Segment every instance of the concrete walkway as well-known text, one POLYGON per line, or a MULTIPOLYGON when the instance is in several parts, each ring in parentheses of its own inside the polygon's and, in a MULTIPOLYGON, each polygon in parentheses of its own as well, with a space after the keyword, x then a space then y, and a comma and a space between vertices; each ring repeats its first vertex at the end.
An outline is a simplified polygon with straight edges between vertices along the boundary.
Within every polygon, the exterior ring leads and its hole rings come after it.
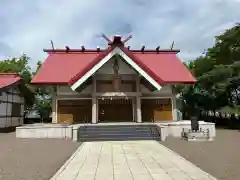
POLYGON ((81 146, 54 176, 51 180, 123 180, 217 180, 177 154, 155 141, 111 141, 109 142, 86 142, 81 146))

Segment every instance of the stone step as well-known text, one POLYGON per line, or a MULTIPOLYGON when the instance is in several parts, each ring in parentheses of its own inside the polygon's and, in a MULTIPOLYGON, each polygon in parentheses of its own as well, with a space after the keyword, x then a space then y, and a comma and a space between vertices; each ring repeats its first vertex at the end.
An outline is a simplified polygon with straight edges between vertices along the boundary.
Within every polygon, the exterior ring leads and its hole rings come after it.
POLYGON ((79 130, 78 134, 80 135, 89 134, 96 134, 100 135, 104 134, 108 135, 115 134, 157 134, 155 135, 159 134, 158 131, 154 130, 147 129, 139 130, 133 130, 129 129, 131 130, 121 129, 103 129, 101 130, 90 131, 88 130, 79 130))
POLYGON ((78 135, 157 135, 157 133, 147 132, 148 131, 144 132, 137 132, 139 133, 133 132, 107 132, 109 131, 103 132, 99 132, 95 131, 97 132, 84 132, 86 133, 82 132, 79 132, 78 135))
MULTIPOLYGON (((84 133, 80 134, 79 132, 78 136, 80 137, 84 137, 89 136, 89 137, 94 136, 98 137, 99 136, 136 136, 140 137, 149 136, 154 136, 154 134, 147 132, 149 133, 110 133, 106 132, 101 134, 97 132, 95 133, 84 133)), ((155 136, 157 136, 156 134, 155 136)))
POLYGON ((112 125, 108 126, 103 125, 99 126, 89 126, 85 125, 87 126, 82 126, 78 129, 82 130, 80 129, 91 130, 98 130, 105 129, 103 130, 108 129, 137 129, 135 130, 141 129, 145 129, 154 128, 157 126, 145 125, 140 125, 136 126, 132 125, 133 126, 127 125, 121 125, 117 126, 119 125, 111 126, 112 125))
POLYGON ((113 137, 115 136, 111 137, 106 137, 107 136, 103 137, 99 137, 93 138, 95 137, 89 137, 79 138, 79 141, 84 141, 82 142, 87 141, 120 141, 135 140, 161 140, 160 137, 146 137, 148 136, 142 137, 135 137, 137 136, 131 137, 125 137, 119 136, 113 137))
POLYGON ((151 132, 155 132, 157 131, 147 129, 137 130, 131 129, 125 130, 127 129, 103 129, 99 130, 79 130, 80 135, 81 134, 90 133, 96 133, 96 132, 100 134, 105 133, 146 133, 151 132))
POLYGON ((160 139, 160 135, 155 125, 94 125, 86 126, 88 125, 84 126, 81 126, 78 130, 78 140, 83 141, 89 141, 94 140, 92 141, 101 140, 131 140, 143 140, 147 140, 160 139))

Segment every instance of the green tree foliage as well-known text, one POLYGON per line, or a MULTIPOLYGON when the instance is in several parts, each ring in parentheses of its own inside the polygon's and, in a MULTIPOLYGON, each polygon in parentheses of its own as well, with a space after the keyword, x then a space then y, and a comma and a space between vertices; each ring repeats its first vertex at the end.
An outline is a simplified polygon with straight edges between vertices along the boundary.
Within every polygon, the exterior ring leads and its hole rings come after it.
MULTIPOLYGON (((33 107, 34 111, 35 109, 39 115, 40 115, 41 119, 49 118, 50 115, 52 110, 51 108, 52 102, 52 88, 46 86, 36 87, 35 102, 33 107)), ((37 63, 37 67, 35 72, 33 72, 33 75, 35 75, 38 71, 40 68, 42 64, 39 60, 37 63)))
POLYGON ((27 54, 23 54, 20 58, 14 58, 1 61, 0 62, 0 71, 3 72, 10 72, 19 73, 20 75, 23 79, 26 84, 29 84, 32 78, 32 75, 30 67, 28 63, 30 58, 25 55, 27 54))
POLYGON ((10 72, 14 73, 18 73, 21 77, 26 85, 27 86, 21 86, 21 91, 25 99, 26 105, 28 105, 28 107, 31 107, 33 104, 34 100, 34 96, 32 90, 33 90, 29 84, 30 84, 32 77, 31 68, 30 70, 29 61, 30 58, 24 54, 19 58, 13 58, 0 61, 0 72, 5 73, 10 73, 10 72))
POLYGON ((198 81, 196 85, 192 86, 188 85, 183 86, 177 86, 176 90, 181 93, 181 97, 183 106, 183 110, 191 114, 197 109, 200 110, 212 110, 214 111, 222 107, 227 106, 236 107, 240 105, 240 27, 238 24, 232 28, 227 30, 221 35, 216 37, 216 41, 213 47, 208 49, 205 55, 201 56, 196 59, 185 64, 194 74, 198 81))
POLYGON ((0 61, 0 72, 6 72, 10 73, 11 72, 18 73, 22 78, 25 85, 21 86, 21 90, 24 96, 26 104, 27 105, 25 110, 27 111, 36 110, 42 119, 44 118, 48 118, 51 112, 51 105, 52 100, 51 96, 52 92, 52 89, 48 87, 34 87, 30 85, 32 78, 36 73, 38 71, 42 64, 39 60, 37 63, 37 67, 35 72, 32 72, 29 63, 30 58, 26 55, 25 54, 18 58, 13 58, 0 61))

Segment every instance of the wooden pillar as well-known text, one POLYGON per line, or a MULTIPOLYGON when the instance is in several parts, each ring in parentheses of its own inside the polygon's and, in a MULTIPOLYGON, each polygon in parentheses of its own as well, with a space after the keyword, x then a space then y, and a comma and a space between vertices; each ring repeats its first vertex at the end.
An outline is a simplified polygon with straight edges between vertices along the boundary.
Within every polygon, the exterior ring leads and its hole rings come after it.
MULTIPOLYGON (((137 123, 141 123, 142 122, 142 118, 141 105, 141 101, 140 96, 136 96, 136 121, 137 123)), ((136 79, 136 92, 139 93, 140 91, 140 76, 141 75, 137 74, 136 79)))
POLYGON ((52 100, 52 123, 58 123, 57 116, 57 97, 56 99, 57 93, 57 87, 53 87, 52 100))
POLYGON ((92 88, 92 92, 95 93, 96 93, 96 75, 93 75, 92 78, 92 86, 93 84, 92 88))
POLYGON ((172 106, 172 119, 176 121, 178 120, 177 115, 177 110, 176 99, 176 95, 173 89, 172 90, 172 96, 171 100, 172 106))
POLYGON ((96 97, 92 97, 92 124, 96 124, 97 122, 97 98, 96 97))
POLYGON ((136 102, 135 98, 132 98, 132 106, 133 118, 133 122, 136 122, 136 102))
POLYGON ((140 92, 140 75, 138 73, 136 76, 136 91, 137 93, 140 92))
POLYGON ((96 77, 94 74, 92 77, 92 86, 93 84, 92 88, 92 124, 94 124, 98 123, 98 109, 97 102, 97 98, 98 97, 94 96, 93 97, 94 93, 96 93, 96 77))
POLYGON ((137 96, 136 99, 136 107, 137 115, 136 113, 137 117, 136 121, 137 119, 137 121, 135 122, 140 123, 142 122, 142 118, 141 105, 141 100, 139 96, 137 96))

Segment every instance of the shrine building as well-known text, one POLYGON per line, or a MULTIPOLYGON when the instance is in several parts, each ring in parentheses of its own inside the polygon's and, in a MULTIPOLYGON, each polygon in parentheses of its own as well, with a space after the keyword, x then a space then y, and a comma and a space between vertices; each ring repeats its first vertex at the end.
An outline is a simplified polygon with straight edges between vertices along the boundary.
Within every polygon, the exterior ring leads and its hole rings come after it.
POLYGON ((178 114, 179 111, 176 104, 176 94, 172 87, 177 84, 194 84, 196 81, 192 74, 177 57, 179 50, 173 49, 161 49, 158 47, 155 49, 147 49, 143 46, 137 50, 131 48, 125 45, 130 38, 123 39, 121 36, 114 36, 110 41, 106 36, 105 38, 108 42, 108 46, 104 49, 97 48, 95 49, 88 49, 83 46, 79 49, 72 49, 66 46, 65 49, 44 49, 44 52, 49 53, 47 58, 33 79, 31 83, 38 86, 45 86, 53 88, 52 101, 52 123, 65 123, 69 124, 82 123, 116 122, 134 122, 139 123, 144 122, 175 121, 179 119, 178 114))

